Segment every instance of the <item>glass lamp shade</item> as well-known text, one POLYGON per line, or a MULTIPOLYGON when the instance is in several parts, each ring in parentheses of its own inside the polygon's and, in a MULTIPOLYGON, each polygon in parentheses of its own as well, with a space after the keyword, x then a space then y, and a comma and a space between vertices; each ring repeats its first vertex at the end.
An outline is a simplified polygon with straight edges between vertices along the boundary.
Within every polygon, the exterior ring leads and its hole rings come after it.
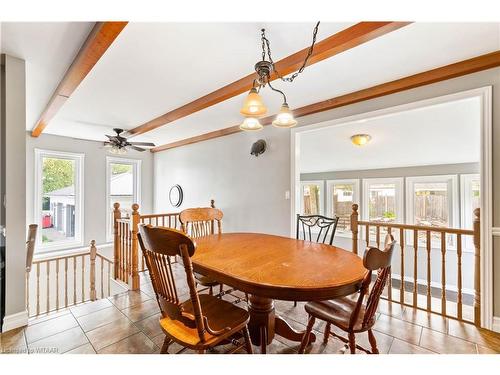
POLYGON ((241 130, 246 131, 255 131, 260 130, 264 127, 262 125, 257 118, 249 117, 247 117, 242 123, 239 127, 241 130))
POLYGON ((126 154, 127 152, 125 148, 121 148, 116 146, 112 146, 112 148, 108 151, 113 154, 120 154, 118 155, 126 154))
POLYGON ((351 140, 354 145, 359 146, 363 146, 367 144, 371 139, 371 136, 367 134, 358 134, 351 136, 351 140))
POLYGON ((245 116, 258 116, 263 115, 268 111, 264 104, 261 97, 257 92, 256 88, 252 88, 246 98, 240 111, 241 114, 245 116))
POLYGON ((276 118, 272 123, 273 126, 283 128, 288 128, 293 127, 298 124, 297 123, 297 122, 294 118, 292 113, 289 108, 288 104, 284 103, 281 108, 280 111, 276 117, 276 118))

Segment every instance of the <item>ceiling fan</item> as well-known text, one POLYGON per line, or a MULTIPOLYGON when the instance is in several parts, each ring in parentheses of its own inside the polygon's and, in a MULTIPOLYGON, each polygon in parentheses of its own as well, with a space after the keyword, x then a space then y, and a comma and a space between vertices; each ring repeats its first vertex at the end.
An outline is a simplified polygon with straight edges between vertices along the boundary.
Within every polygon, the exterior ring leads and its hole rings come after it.
POLYGON ((119 135, 124 132, 124 129, 114 128, 113 130, 117 135, 105 135, 110 140, 104 142, 105 147, 110 148, 110 152, 116 154, 125 154, 128 148, 142 152, 147 150, 141 147, 136 147, 139 146, 154 147, 156 144, 149 142, 128 142, 126 137, 119 135))

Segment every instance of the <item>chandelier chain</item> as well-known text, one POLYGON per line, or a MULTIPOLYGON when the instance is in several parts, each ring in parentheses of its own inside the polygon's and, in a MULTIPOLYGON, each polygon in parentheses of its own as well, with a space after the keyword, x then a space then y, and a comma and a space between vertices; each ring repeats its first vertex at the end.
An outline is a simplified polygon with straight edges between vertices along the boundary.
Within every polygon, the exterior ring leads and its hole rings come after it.
POLYGON ((312 42, 302 66, 300 67, 301 68, 289 77, 283 77, 276 68, 275 64, 272 58, 270 42, 265 35, 265 29, 261 29, 262 49, 262 60, 265 60, 266 52, 272 66, 278 77, 283 81, 288 82, 292 82, 298 75, 302 73, 306 66, 309 59, 313 52, 316 41, 317 34, 319 27, 320 21, 318 21, 314 28, 313 33, 312 42))

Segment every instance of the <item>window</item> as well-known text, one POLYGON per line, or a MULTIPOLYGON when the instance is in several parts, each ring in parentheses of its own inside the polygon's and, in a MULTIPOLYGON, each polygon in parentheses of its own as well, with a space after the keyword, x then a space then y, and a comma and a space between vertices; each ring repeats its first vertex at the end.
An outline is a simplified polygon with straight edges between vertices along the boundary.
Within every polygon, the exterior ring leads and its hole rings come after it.
POLYGON ((327 215, 331 217, 338 216, 339 220, 337 227, 337 234, 341 235, 350 232, 350 218, 352 211, 352 203, 359 203, 359 180, 355 179, 350 179, 348 180, 331 180, 327 181, 327 215))
POLYGON ((84 155, 71 153, 35 149, 35 185, 34 220, 39 226, 38 247, 39 251, 48 251, 81 246, 83 245, 83 207, 82 203, 83 189, 83 167, 84 155))
MULTIPOLYGON (((443 176, 435 176, 407 177, 407 222, 412 224, 435 227, 456 227, 458 224, 457 175, 445 175, 443 176)), ((432 246, 440 246, 441 235, 437 232, 431 232, 431 242, 432 246)), ((426 239, 426 233, 422 231, 419 234, 419 243, 425 243, 426 239)), ((448 241, 449 245, 453 245, 453 236, 449 236, 448 241)))
POLYGON ((140 204, 140 177, 141 161, 134 159, 127 159, 107 157, 107 164, 106 168, 107 180, 106 190, 107 194, 107 241, 112 241, 113 229, 113 206, 115 202, 120 203, 120 208, 124 216, 130 215, 132 211, 131 207, 134 202, 140 204))
MULTIPOLYGON (((461 227, 465 229, 473 229, 474 209, 479 208, 481 203, 480 200, 480 174, 468 174, 460 176, 461 182, 461 227)), ((465 250, 474 250, 472 236, 465 236, 465 250)))
POLYGON ((305 215, 314 215, 318 214, 323 215, 324 210, 323 197, 323 191, 324 181, 302 181, 300 185, 301 190, 300 195, 301 199, 300 204, 300 214, 305 215))
MULTIPOLYGON (((399 222, 403 221, 403 178, 382 178, 378 179, 363 179, 363 206, 362 215, 365 220, 379 222, 386 224, 399 222)), ((381 228, 380 233, 383 243, 383 239, 387 233, 387 228, 381 228)), ((376 227, 370 227, 370 235, 376 235, 376 227)))

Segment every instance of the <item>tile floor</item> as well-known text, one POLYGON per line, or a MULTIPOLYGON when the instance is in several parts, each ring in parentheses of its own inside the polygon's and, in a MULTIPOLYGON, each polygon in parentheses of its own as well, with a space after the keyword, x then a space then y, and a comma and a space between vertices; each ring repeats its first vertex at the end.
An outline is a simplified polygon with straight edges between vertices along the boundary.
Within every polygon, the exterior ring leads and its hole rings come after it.
MULTIPOLYGON (((129 291, 109 298, 87 303, 32 319, 27 327, 14 330, 0 335, 0 353, 25 353, 106 354, 119 353, 130 354, 134 353, 147 354, 159 353, 164 337, 158 323, 159 311, 151 285, 143 276, 141 291, 129 291)), ((487 354, 500 353, 500 334, 478 329, 472 325, 442 318, 438 316, 381 301, 377 322, 374 329, 380 352, 392 354, 430 354, 434 353, 453 354, 487 354)), ((292 302, 276 301, 276 312, 285 318, 295 329, 305 329, 307 318, 302 302, 295 308, 292 302)), ((322 343, 322 331, 324 324, 318 320, 314 328, 318 336, 317 342, 310 346, 306 352, 328 354, 343 353, 343 342, 332 337, 326 345, 322 343)), ((297 352, 299 344, 277 336, 267 351, 284 354, 297 352)), ((369 347, 366 334, 359 334, 356 341, 364 347, 369 347)), ((173 343, 168 350, 172 353, 176 353, 184 348, 173 343)), ((226 295, 227 300, 236 300, 236 295, 226 295)), ((213 352, 223 352, 229 348, 221 347, 213 352)), ((180 291, 186 293, 185 286, 179 286, 180 291)), ((193 353, 189 349, 182 353, 193 353)), ((241 307, 245 306, 244 302, 240 302, 241 307)))

